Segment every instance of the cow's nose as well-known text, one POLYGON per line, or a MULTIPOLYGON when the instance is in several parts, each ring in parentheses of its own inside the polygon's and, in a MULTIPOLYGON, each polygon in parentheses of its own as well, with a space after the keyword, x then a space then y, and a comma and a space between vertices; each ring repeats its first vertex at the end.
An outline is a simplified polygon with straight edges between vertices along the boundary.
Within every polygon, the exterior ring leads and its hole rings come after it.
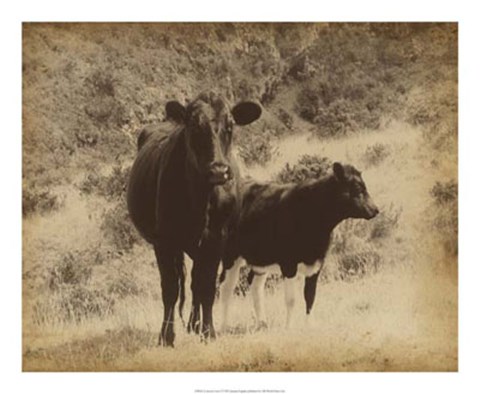
POLYGON ((212 173, 223 174, 228 173, 230 168, 227 164, 220 162, 215 162, 211 164, 210 169, 212 173))
POLYGON ((210 165, 210 178, 212 183, 223 183, 230 179, 231 175, 230 166, 224 163, 220 162, 215 162, 210 165))

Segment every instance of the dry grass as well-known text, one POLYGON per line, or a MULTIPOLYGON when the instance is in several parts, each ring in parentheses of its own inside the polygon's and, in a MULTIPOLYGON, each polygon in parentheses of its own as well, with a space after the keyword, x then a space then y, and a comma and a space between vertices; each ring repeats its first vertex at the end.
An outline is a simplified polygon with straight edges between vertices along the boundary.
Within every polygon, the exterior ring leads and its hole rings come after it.
MULTIPOLYGON (((122 370, 155 371, 457 371, 457 194, 457 24, 298 24, 174 25, 75 24, 69 25, 25 24, 23 34, 23 175, 24 205, 23 240, 23 370, 76 371, 122 370), (236 98, 258 98, 266 108, 260 121, 236 133, 238 154, 243 158, 242 172, 259 180, 272 180, 289 162, 292 166, 305 154, 356 165, 362 172, 369 191, 383 213, 372 221, 350 220, 337 228, 318 288, 318 295, 309 327, 304 324, 302 296, 298 297, 297 325, 290 332, 282 329, 285 315, 281 280, 267 294, 267 312, 270 328, 267 332, 255 332, 251 297, 235 297, 231 315, 236 334, 223 335, 209 345, 186 333, 178 319, 176 349, 156 347, 162 312, 159 278, 152 249, 133 234, 122 207, 125 178, 135 152, 135 132, 140 126, 163 119, 165 100, 191 98, 206 87, 218 89, 236 98), (342 272, 342 268, 360 263, 368 268, 363 272, 342 272), (309 122, 304 110, 311 110, 313 117, 309 122)), ((215 322, 220 327, 219 307, 214 306, 215 322)))
MULTIPOLYGON (((285 139, 279 146, 279 157, 266 168, 257 167, 248 171, 256 178, 269 179, 287 162, 294 163, 301 154, 319 154, 354 164, 362 168, 362 157, 369 146, 380 143, 389 146, 391 153, 380 166, 370 166, 362 172, 368 187, 380 207, 387 207, 391 204, 402 210, 397 229, 375 246, 382 257, 383 266, 378 272, 353 281, 325 280, 319 283, 318 298, 308 327, 304 324, 303 303, 299 286, 297 326, 291 331, 284 331, 285 310, 281 283, 267 297, 268 332, 255 332, 253 310, 250 296, 234 298, 231 320, 238 334, 222 335, 213 343, 205 344, 196 337, 187 334, 178 319, 178 334, 175 350, 156 347, 161 318, 161 304, 158 274, 153 262, 153 253, 144 245, 138 246, 130 260, 94 266, 94 288, 98 288, 122 268, 134 278, 142 290, 139 294, 122 298, 116 295, 114 312, 73 321, 45 317, 43 322, 34 322, 27 306, 24 318, 24 370, 69 370, 214 371, 386 371, 421 370, 448 371, 457 369, 457 288, 454 256, 447 259, 439 247, 436 239, 425 235, 429 223, 426 211, 431 201, 429 191, 444 168, 425 171, 433 152, 421 144, 420 131, 402 124, 392 124, 388 129, 342 140, 321 141, 311 140, 306 136, 285 139)), ((91 198, 79 198, 51 216, 26 219, 25 256, 36 256, 24 260, 24 273, 40 272, 48 254, 67 249, 78 243, 95 245, 100 237, 91 198), (42 233, 29 233, 29 229, 41 225, 42 233)), ((26 296, 26 300, 45 298, 53 302, 53 295, 37 286, 35 299, 26 296)), ((336 256, 332 253, 326 261, 325 272, 334 272, 337 266, 336 256)), ((220 323, 219 308, 215 307, 215 322, 220 323)), ((55 309, 48 310, 48 301, 44 313, 53 314, 55 309)))

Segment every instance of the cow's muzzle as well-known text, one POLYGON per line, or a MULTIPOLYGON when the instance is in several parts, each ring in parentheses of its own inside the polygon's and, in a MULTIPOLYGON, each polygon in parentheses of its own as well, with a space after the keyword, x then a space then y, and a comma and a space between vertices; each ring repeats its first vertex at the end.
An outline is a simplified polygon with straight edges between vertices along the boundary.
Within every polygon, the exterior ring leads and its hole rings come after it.
POLYGON ((232 174, 230 166, 224 163, 215 162, 212 163, 208 172, 208 180, 210 184, 217 185, 221 185, 227 182, 232 179, 232 174))

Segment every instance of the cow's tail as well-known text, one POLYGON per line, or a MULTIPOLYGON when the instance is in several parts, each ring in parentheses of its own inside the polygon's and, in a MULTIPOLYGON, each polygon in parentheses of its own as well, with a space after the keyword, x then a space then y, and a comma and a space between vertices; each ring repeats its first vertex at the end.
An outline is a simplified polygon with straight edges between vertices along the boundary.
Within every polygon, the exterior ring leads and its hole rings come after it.
POLYGON ((185 278, 186 270, 183 252, 180 257, 177 261, 177 266, 179 282, 179 314, 183 324, 185 327, 185 322, 183 316, 183 310, 185 302, 185 278))

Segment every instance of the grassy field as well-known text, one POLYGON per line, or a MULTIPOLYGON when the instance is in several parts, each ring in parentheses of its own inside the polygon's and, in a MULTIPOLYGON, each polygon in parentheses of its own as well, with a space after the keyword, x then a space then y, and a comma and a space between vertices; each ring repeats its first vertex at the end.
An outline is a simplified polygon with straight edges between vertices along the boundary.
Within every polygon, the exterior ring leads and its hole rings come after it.
MULTIPOLYGON (((23 370, 32 371, 457 371, 457 160, 456 105, 456 34, 454 25, 358 25, 229 26, 209 25, 198 28, 196 41, 185 39, 189 26, 179 26, 165 38, 172 27, 72 26, 38 24, 24 26, 23 314, 23 370), (128 219, 124 201, 124 188, 134 153, 135 131, 139 126, 162 118, 164 99, 187 97, 212 84, 238 98, 249 96, 260 97, 265 109, 262 121, 237 133, 237 151, 244 175, 265 181, 279 178, 279 174, 311 176, 325 159, 353 164, 361 170, 368 189, 382 213, 372 221, 349 220, 335 230, 331 249, 318 285, 317 298, 308 327, 304 321, 300 282, 296 323, 290 331, 284 330, 285 310, 282 283, 278 278, 268 282, 266 304, 269 331, 255 332, 252 300, 243 284, 231 307, 234 330, 207 344, 188 334, 178 318, 176 349, 156 347, 162 314, 159 278, 152 249, 137 236, 128 219), (224 75, 214 82, 209 75, 224 75)), ((220 327, 220 307, 216 304, 214 310, 216 326, 220 327)))

